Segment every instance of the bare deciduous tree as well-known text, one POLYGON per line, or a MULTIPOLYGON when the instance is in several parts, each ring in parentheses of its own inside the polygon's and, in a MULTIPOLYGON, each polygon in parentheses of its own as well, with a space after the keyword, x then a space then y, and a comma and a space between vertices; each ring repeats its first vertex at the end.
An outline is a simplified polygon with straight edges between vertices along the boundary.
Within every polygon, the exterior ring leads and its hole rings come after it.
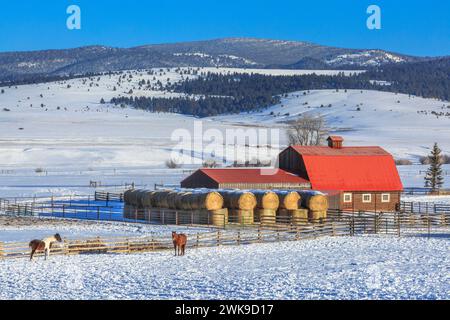
POLYGON ((317 146, 322 144, 327 136, 328 135, 328 131, 326 127, 326 122, 322 116, 317 116, 303 115, 303 116, 294 121, 289 124, 288 134, 289 144, 292 145, 317 146))

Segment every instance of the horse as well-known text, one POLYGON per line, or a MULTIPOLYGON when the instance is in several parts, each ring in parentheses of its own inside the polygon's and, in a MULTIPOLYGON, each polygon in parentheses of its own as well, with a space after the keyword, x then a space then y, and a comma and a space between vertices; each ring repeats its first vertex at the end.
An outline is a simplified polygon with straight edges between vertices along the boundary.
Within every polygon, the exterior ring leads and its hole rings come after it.
POLYGON ((30 261, 32 261, 34 255, 36 251, 40 251, 45 253, 45 260, 47 260, 50 253, 51 247, 52 244, 56 242, 62 242, 62 238, 59 234, 55 234, 54 236, 46 238, 42 240, 33 240, 28 244, 31 249, 30 261))
POLYGON ((172 232, 172 238, 174 246, 175 254, 176 257, 177 255, 177 248, 178 250, 178 255, 180 256, 184 256, 185 254, 185 249, 187 242, 187 236, 184 234, 177 234, 176 232, 172 232))

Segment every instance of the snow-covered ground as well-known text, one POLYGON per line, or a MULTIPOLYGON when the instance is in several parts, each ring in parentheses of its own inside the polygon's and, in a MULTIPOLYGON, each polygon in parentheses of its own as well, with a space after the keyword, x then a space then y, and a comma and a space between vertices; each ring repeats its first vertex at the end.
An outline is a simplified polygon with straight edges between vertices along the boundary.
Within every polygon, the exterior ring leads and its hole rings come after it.
MULTIPOLYGON (((156 91, 139 83, 150 81, 153 86, 158 80, 163 84, 195 76, 186 74, 181 75, 174 69, 155 69, 156 73, 151 75, 146 71, 128 71, 123 74, 67 80, 66 81, 1 88, 6 91, 0 95, 0 197, 43 195, 92 194, 93 190, 89 186, 90 181, 101 182, 104 186, 123 185, 131 183, 151 188, 155 183, 177 183, 193 169, 199 166, 203 159, 208 159, 214 147, 225 147, 237 155, 238 160, 259 158, 265 160, 277 156, 280 147, 266 148, 264 143, 246 146, 246 142, 217 141, 200 143, 207 131, 216 130, 223 133, 228 129, 279 129, 281 148, 287 144, 285 121, 294 119, 303 113, 323 114, 334 134, 344 135, 346 145, 380 145, 399 158, 408 158, 417 163, 419 156, 427 155, 433 143, 438 142, 445 153, 450 153, 450 117, 437 117, 430 112, 448 112, 450 103, 441 101, 385 92, 350 90, 320 90, 292 93, 279 104, 261 112, 199 119, 189 116, 173 114, 155 114, 143 111, 100 104, 102 98, 106 101, 119 95, 126 96, 133 90, 133 96, 172 96, 178 94, 156 91), (170 158, 176 144, 186 151, 184 159, 195 159, 197 164, 190 163, 177 170, 166 170, 164 163, 170 158), (194 138, 179 144, 178 135, 172 136, 179 129, 184 129, 194 138), (195 129, 201 123, 200 137, 195 135, 195 129)), ((423 171, 427 168, 416 166, 404 166, 399 169, 406 186, 423 186, 423 171)), ((318 71, 203 68, 199 72, 232 72, 274 74, 304 74, 318 71)), ((225 153, 215 153, 217 157, 225 156, 228 163, 234 159, 225 153)), ((337 71, 322 71, 328 75, 337 71)), ((445 186, 450 186, 448 177, 445 186)))
POLYGON ((106 238, 127 236, 132 237, 147 237, 151 236, 158 237, 170 237, 172 231, 182 232, 188 234, 211 232, 211 228, 157 225, 152 225, 136 223, 137 224, 119 222, 72 220, 26 218, 0 217, 0 242, 27 242, 33 239, 41 239, 54 234, 58 233, 65 239, 76 239, 102 237, 106 238))
MULTIPOLYGON (((402 165, 397 167, 402 181, 405 188, 406 187, 412 187, 421 188, 425 186, 425 182, 424 178, 427 170, 429 166, 427 165, 402 165)), ((450 188, 450 165, 448 164, 442 166, 444 181, 444 188, 450 188)))
POLYGON ((406 196, 402 196, 402 201, 409 202, 425 202, 437 204, 441 204, 450 205, 450 196, 444 195, 446 196, 438 196, 418 195, 404 195, 406 196))
POLYGON ((55 256, 46 263, 41 259, 34 263, 21 259, 0 261, 0 299, 243 299, 450 299, 450 257, 448 253, 449 238, 438 235, 429 239, 420 236, 396 238, 387 236, 333 237, 301 241, 226 247, 205 248, 188 250, 185 257, 173 257, 171 251, 144 254, 114 255, 55 256))
POLYGON ((398 158, 406 158, 418 163, 418 157, 428 155, 433 144, 437 142, 445 154, 450 154, 450 116, 437 116, 431 112, 450 114, 450 102, 423 98, 402 94, 365 90, 312 90, 308 92, 302 91, 289 94, 280 104, 269 108, 261 112, 257 112, 246 115, 227 115, 211 118, 216 121, 236 124, 283 125, 287 121, 293 120, 303 114, 316 115, 322 115, 333 133, 341 135, 345 138, 344 145, 377 145, 382 146, 398 158))

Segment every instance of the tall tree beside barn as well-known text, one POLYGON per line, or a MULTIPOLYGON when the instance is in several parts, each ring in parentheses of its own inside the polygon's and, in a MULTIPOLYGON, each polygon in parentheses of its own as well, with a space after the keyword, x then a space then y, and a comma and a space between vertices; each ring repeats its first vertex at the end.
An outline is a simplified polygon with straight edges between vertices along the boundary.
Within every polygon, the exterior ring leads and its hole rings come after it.
POLYGON ((425 187, 431 187, 434 192, 443 186, 444 181, 442 169, 442 160, 441 151, 436 142, 429 156, 430 164, 429 170, 428 168, 425 178, 425 187))
POLYGON ((324 142, 325 138, 328 134, 328 131, 326 127, 326 123, 323 117, 316 117, 308 115, 304 115, 289 124, 289 128, 287 133, 290 145, 313 146, 320 146, 324 142))

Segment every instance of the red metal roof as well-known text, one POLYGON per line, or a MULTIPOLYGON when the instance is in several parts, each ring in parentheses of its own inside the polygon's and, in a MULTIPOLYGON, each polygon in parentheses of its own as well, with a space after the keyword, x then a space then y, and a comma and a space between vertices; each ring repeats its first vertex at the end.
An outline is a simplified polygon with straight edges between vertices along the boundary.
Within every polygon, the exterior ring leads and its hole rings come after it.
POLYGON ((313 189, 318 190, 362 191, 402 191, 403 187, 393 158, 390 154, 380 147, 344 147, 341 149, 335 149, 328 147, 308 147, 296 146, 292 148, 300 153, 303 158, 307 173, 313 189))
POLYGON ((303 155, 307 155, 328 156, 390 156, 390 154, 379 146, 359 147, 361 146, 353 147, 331 148, 327 146, 292 146, 292 148, 298 152, 303 155))
POLYGON ((280 169, 268 168, 264 168, 260 169, 256 168, 230 168, 228 169, 201 169, 199 170, 214 180, 219 183, 268 183, 266 184, 275 183, 281 183, 308 184, 310 182, 294 174, 280 169))
POLYGON ((338 141, 342 142, 344 141, 343 137, 339 136, 329 136, 327 140, 338 141))

